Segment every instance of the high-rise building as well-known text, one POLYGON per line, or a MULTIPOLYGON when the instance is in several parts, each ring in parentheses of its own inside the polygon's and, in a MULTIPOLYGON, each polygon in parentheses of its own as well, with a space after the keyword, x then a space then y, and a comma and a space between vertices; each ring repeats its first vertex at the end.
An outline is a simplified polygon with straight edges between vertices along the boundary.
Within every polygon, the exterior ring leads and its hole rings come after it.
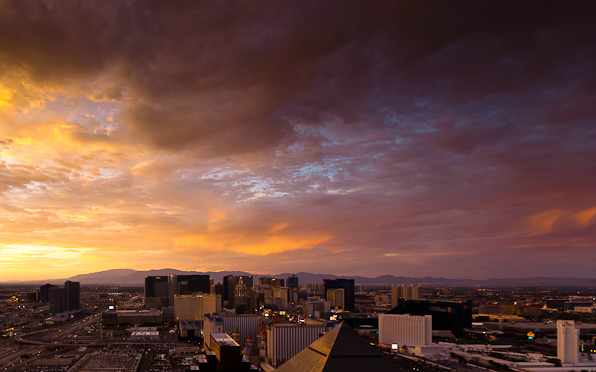
POLYGON ((325 288, 323 283, 309 283, 308 282, 307 287, 313 294, 318 295, 323 295, 325 292, 325 288))
POLYGON ((335 308, 345 309, 345 292, 343 288, 339 288, 337 289, 328 289, 327 292, 327 299, 329 302, 332 309, 335 308))
POLYGON ((80 283, 76 282, 66 281, 64 288, 61 288, 54 286, 48 288, 48 300, 50 308, 50 313, 55 314, 70 311, 74 311, 80 309, 80 283))
POLYGON ((151 309, 149 308, 161 309, 165 307, 169 306, 169 276, 149 276, 145 278, 144 296, 145 298, 145 308, 151 309))
POLYGON ((271 288, 272 278, 270 277, 259 277, 258 280, 258 286, 262 288, 271 288))
POLYGON ((286 278, 286 285, 287 287, 292 289, 297 290, 299 289, 299 278, 297 277, 293 274, 292 276, 286 278))
POLYGON ((199 293, 210 293, 211 289, 210 284, 210 279, 208 275, 181 275, 171 274, 167 276, 149 276, 145 278, 145 308, 153 308, 160 309, 174 305, 174 299, 175 295, 180 294, 187 295, 199 293))
POLYGON ((350 311, 355 309, 354 302, 355 298, 354 285, 354 279, 324 279, 324 284, 325 296, 329 289, 337 289, 341 288, 344 289, 344 310, 350 311))
POLYGON ((428 315, 424 316, 413 316, 406 314, 379 314, 378 318, 379 322, 379 343, 388 346, 392 344, 396 344, 400 347, 404 345, 410 346, 429 345, 432 343, 432 316, 428 315))
POLYGON ((65 290, 66 310, 71 311, 81 308, 80 303, 80 282, 76 282, 66 281, 64 289, 65 290))
POLYGON ((579 328, 575 327, 574 321, 568 320, 557 320, 557 358, 563 363, 578 364, 579 348, 579 334, 580 336, 579 328))
POLYGON ((264 290, 264 301, 265 305, 274 305, 278 307, 288 307, 290 304, 290 300, 291 290, 286 287, 272 287, 274 288, 264 290))
POLYGON ((247 289, 253 289, 253 276, 240 276, 228 275, 223 278, 224 282, 224 291, 223 295, 224 307, 227 307, 229 309, 235 309, 235 304, 234 297, 236 285, 239 283, 241 277, 243 282, 247 289), (227 306, 225 305, 227 300, 227 306))
POLYGON ((222 300, 216 296, 218 295, 197 293, 198 294, 186 295, 174 295, 174 312, 176 321, 202 321, 205 314, 215 313, 221 310, 220 306, 218 306, 218 300, 222 300))
POLYGON ((391 301, 392 307, 396 307, 400 298, 405 299, 421 299, 421 290, 419 285, 392 285, 391 290, 391 301))
POLYGON ((203 293, 207 294, 211 292, 210 278, 209 275, 177 275, 177 294, 184 294, 203 293))
POLYGON ((63 304, 63 289, 56 286, 49 288, 48 293, 48 298, 50 313, 53 314, 57 314, 63 312, 65 308, 65 304, 63 304))
POLYGON ((247 301, 247 287, 244 283, 242 277, 240 277, 238 281, 238 285, 237 283, 234 290, 234 302, 235 306, 242 305, 246 305, 247 301))
POLYGON ((166 306, 173 306, 174 304, 174 297, 177 292, 178 285, 177 280, 177 275, 175 274, 170 274, 168 277, 168 305, 166 306))
POLYGON ((317 318, 322 318, 325 312, 328 312, 330 309, 330 303, 327 301, 317 300, 315 301, 306 301, 303 305, 303 314, 306 316, 311 316, 317 318))
POLYGON ((277 287, 285 287, 285 281, 284 279, 272 278, 271 282, 271 286, 272 288, 277 287))
POLYGON ((38 294, 38 300, 42 302, 49 302, 49 290, 50 288, 54 288, 57 286, 49 284, 41 285, 38 294))

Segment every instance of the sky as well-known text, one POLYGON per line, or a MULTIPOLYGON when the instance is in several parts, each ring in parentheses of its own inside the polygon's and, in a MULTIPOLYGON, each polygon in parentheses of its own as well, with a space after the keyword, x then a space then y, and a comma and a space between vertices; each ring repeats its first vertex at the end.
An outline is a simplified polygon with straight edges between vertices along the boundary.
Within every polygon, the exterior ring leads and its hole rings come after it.
POLYGON ((142 270, 168 268, 199 271, 243 270, 260 275, 303 271, 338 275, 482 278, 550 276, 596 277, 596 3, 592 1, 552 2, 526 1, 193 1, 0 1, 0 281, 62 278, 84 273, 123 268, 142 270))

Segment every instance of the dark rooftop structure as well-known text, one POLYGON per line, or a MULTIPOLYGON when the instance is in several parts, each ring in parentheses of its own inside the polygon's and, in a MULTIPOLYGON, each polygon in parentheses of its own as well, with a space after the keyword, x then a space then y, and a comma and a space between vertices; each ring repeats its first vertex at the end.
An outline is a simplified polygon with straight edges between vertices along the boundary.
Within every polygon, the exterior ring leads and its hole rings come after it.
POLYGON ((277 372, 329 372, 372 371, 379 372, 396 370, 398 364, 374 347, 345 323, 341 323, 275 370, 277 372))
POLYGON ((425 299, 403 299, 399 298, 397 306, 388 312, 390 314, 407 314, 419 316, 428 315, 432 315, 432 330, 450 330, 454 335, 458 336, 464 333, 464 328, 471 328, 472 324, 472 300, 458 301, 445 301, 425 299))

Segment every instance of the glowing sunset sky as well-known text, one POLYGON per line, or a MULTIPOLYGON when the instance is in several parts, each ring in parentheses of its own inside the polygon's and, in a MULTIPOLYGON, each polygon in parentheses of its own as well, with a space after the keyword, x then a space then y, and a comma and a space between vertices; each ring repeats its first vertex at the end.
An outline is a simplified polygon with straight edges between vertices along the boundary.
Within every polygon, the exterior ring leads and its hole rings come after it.
POLYGON ((383 274, 461 278, 553 276, 596 277, 596 2, 417 1, 91 1, 0 1, 0 281, 57 278, 116 268, 144 270, 168 267, 196 271, 242 270, 259 274, 304 271, 342 275, 376 276, 383 274))

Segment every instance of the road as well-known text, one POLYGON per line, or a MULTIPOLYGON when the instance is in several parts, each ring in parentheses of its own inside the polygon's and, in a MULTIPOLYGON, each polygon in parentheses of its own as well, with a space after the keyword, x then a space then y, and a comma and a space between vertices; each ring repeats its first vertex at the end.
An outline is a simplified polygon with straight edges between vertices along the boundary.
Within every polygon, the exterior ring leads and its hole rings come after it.
POLYGON ((95 314, 79 320, 75 320, 74 322, 56 325, 49 329, 30 333, 17 337, 16 340, 23 343, 42 345, 60 345, 67 344, 72 345, 75 338, 81 334, 85 328, 98 321, 101 315, 99 314, 95 314))
POLYGON ((64 324, 56 325, 46 330, 34 332, 20 336, 6 342, 0 347, 0 371, 9 372, 20 369, 25 365, 32 365, 35 360, 47 354, 54 354, 47 350, 51 347, 61 345, 66 343, 70 346, 75 346, 71 343, 76 336, 80 335, 84 328, 90 325, 98 320, 100 315, 96 314, 82 319, 78 319, 64 324))

